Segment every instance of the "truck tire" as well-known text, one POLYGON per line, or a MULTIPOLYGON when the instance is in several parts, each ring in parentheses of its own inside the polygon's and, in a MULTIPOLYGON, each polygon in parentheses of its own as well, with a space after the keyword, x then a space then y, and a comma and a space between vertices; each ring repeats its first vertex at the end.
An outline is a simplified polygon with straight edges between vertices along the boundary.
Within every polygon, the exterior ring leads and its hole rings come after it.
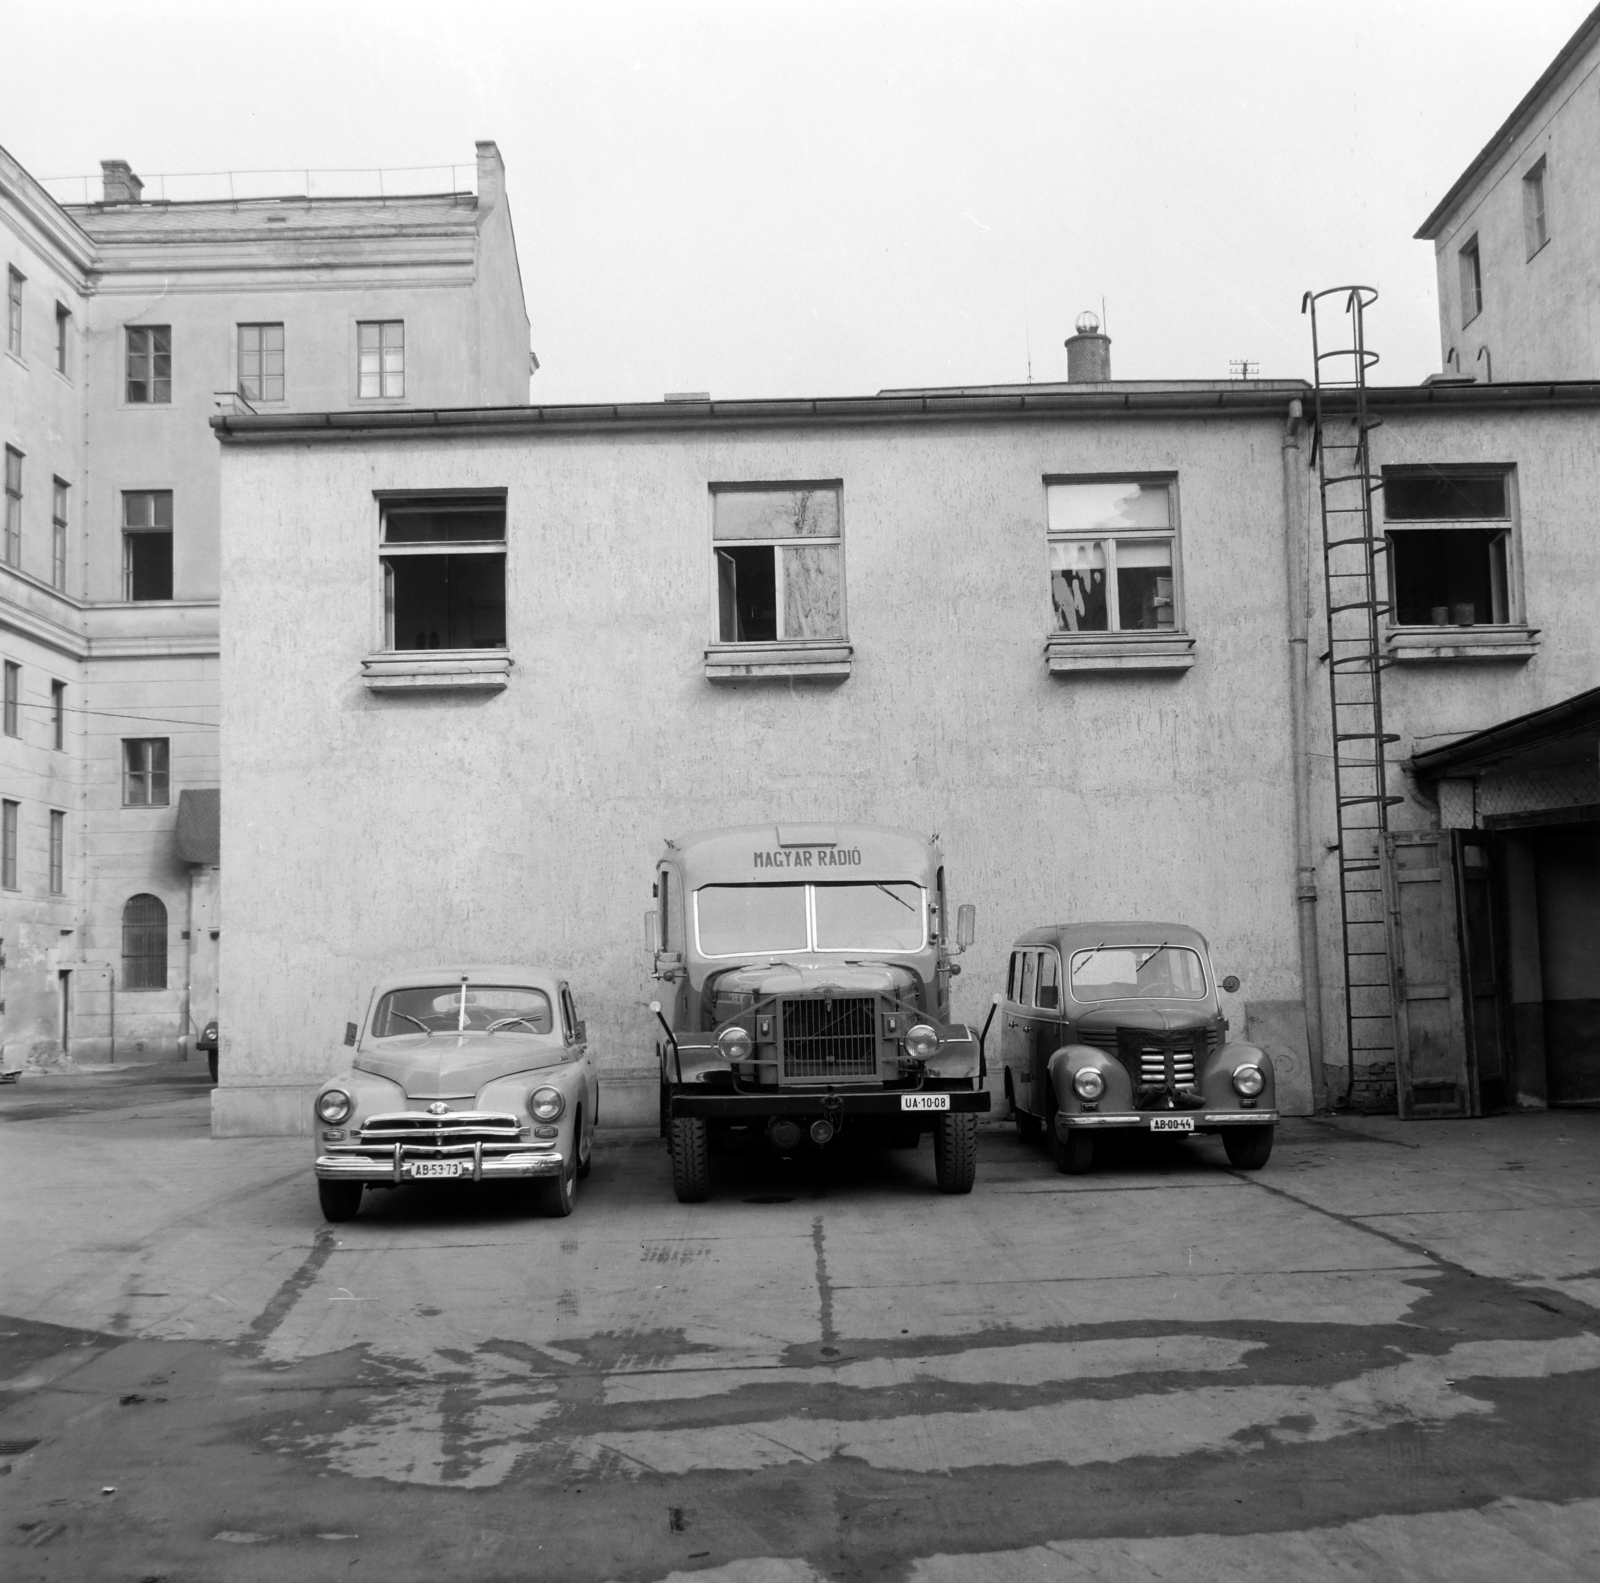
POLYGON ((1273 1148, 1275 1129, 1272 1124, 1229 1126, 1222 1129, 1223 1142, 1230 1165, 1239 1170, 1259 1170, 1267 1163, 1273 1148))
POLYGON ((318 1180, 317 1184, 320 1206, 325 1219, 330 1222, 337 1223, 354 1219, 359 1211, 364 1185, 360 1182, 318 1180))
POLYGON ((669 1135, 674 1189, 679 1203, 696 1203, 705 1201, 710 1193, 709 1144, 707 1124, 703 1118, 689 1117, 671 1118, 669 1135))
POLYGON ((950 1113, 939 1115, 934 1128, 934 1151, 936 1178, 939 1189, 944 1193, 964 1194, 971 1191, 975 1179, 977 1144, 977 1119, 974 1113, 950 1113))

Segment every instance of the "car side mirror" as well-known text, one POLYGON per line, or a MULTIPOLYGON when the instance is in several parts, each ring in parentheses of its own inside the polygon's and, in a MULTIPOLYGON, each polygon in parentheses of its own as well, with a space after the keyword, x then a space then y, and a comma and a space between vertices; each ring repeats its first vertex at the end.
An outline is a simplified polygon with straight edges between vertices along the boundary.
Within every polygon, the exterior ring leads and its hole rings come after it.
POLYGON ((659 915, 656 909, 648 909, 644 915, 647 950, 653 959, 660 951, 659 915))
POLYGON ((957 914, 956 943, 958 951, 966 951, 975 941, 976 909, 973 903, 959 905, 957 914))
POLYGON ((347 1046, 353 1046, 357 1043, 358 1027, 355 1022, 347 1022, 343 1042, 347 1046))
POLYGON ((1231 994, 1237 991, 1240 987, 1240 981, 1237 976, 1230 974, 1221 979, 1219 987, 1224 991, 1231 994))

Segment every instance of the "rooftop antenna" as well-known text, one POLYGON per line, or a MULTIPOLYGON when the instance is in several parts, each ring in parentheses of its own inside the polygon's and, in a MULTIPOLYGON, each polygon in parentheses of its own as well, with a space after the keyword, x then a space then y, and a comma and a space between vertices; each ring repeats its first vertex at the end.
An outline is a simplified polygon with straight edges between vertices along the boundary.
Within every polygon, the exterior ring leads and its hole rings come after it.
POLYGON ((1259 377, 1259 363, 1255 360, 1246 358, 1229 360, 1230 377, 1241 380, 1252 380, 1259 377))
POLYGON ((1031 336, 1026 276, 1024 275, 1022 286, 1024 302, 1024 315, 1025 345, 1027 365, 1027 382, 1032 384, 1033 378, 1031 356, 1031 336))

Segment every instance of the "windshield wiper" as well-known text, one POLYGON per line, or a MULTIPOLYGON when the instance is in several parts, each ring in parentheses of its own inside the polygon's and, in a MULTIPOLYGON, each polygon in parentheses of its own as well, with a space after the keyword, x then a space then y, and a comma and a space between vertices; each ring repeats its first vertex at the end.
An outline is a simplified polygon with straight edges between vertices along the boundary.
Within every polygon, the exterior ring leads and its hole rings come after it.
POLYGON ((393 1010, 391 1015, 411 1022, 427 1035, 431 1036, 433 1030, 418 1018, 399 1010, 393 1010))
POLYGON ((536 1034, 541 1032, 530 1017, 518 1015, 503 1018, 493 1022, 485 1031, 490 1034, 513 1024, 521 1023, 528 1027, 530 1031, 536 1034))
POLYGON ((897 895, 883 883, 875 883, 874 887, 895 900, 907 910, 915 912, 918 911, 913 905, 897 895))
POLYGON ((1135 970, 1136 976, 1140 972, 1162 951, 1166 949, 1170 942, 1163 941, 1160 945, 1154 948, 1141 960, 1136 963, 1135 970))

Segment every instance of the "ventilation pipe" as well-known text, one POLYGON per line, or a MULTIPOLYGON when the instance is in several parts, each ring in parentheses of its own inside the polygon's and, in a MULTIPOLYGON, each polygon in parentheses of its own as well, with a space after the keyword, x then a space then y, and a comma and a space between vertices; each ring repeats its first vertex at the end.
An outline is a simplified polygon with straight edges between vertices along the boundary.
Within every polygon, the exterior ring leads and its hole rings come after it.
POLYGON ((1074 383, 1102 383, 1111 381, 1110 352, 1110 338, 1102 333, 1100 321, 1093 312, 1083 312, 1075 322, 1076 333, 1064 342, 1068 358, 1068 381, 1074 383))

